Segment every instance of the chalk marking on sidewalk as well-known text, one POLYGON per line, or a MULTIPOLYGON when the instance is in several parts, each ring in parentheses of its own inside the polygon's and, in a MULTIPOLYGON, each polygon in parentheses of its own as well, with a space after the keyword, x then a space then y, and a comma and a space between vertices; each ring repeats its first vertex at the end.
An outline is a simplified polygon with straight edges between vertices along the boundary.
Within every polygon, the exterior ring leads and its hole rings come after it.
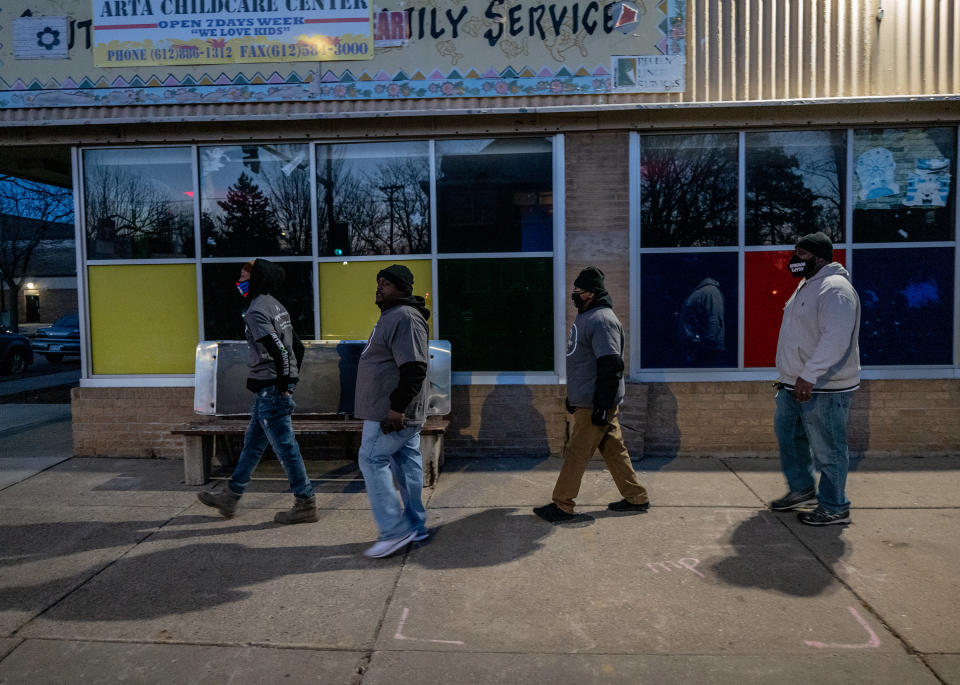
POLYGON ((400 640, 405 640, 445 644, 465 645, 464 641, 454 640, 449 640, 427 639, 410 637, 403 635, 403 630, 409 613, 409 609, 405 607, 402 612, 398 626, 393 639, 400 640))
POLYGON ((859 614, 854 607, 848 607, 849 611, 868 634, 870 638, 867 642, 858 644, 829 643, 825 643, 817 641, 804 641, 807 646, 818 648, 841 649, 858 649, 877 648, 881 645, 879 638, 869 625, 859 614))
POLYGON ((705 575, 698 571, 696 567, 700 563, 698 559, 687 557, 675 561, 647 563, 647 567, 655 573, 659 573, 660 570, 669 572, 671 570, 668 564, 672 564, 677 568, 683 568, 694 573, 700 577, 705 579, 705 575))

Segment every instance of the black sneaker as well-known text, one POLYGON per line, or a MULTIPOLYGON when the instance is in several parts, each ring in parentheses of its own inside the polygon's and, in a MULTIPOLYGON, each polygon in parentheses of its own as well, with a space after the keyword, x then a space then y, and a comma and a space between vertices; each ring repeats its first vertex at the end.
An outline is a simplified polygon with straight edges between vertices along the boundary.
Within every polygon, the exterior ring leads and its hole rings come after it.
POLYGON ((789 492, 784 496, 770 503, 770 509, 774 511, 789 511, 801 506, 818 503, 815 488, 811 488, 806 490, 798 492, 789 492))
POLYGON ((581 518, 575 514, 569 513, 563 510, 554 503, 533 508, 533 512, 542 519, 548 522, 553 523, 566 522, 581 518))
POLYGON ((625 499, 608 504, 608 509, 615 512, 628 512, 643 513, 647 512, 650 506, 649 502, 638 504, 632 503, 625 499))
POLYGON ((823 526, 839 524, 850 524, 851 520, 849 510, 845 510, 841 512, 831 513, 818 506, 813 512, 804 512, 798 514, 798 520, 802 523, 814 526, 823 526))

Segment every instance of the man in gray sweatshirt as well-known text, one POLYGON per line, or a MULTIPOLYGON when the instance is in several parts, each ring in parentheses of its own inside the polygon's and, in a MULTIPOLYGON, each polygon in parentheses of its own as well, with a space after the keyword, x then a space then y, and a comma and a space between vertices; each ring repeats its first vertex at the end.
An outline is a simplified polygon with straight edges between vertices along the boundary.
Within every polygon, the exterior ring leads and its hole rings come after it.
POLYGON ((295 405, 293 394, 297 382, 304 349, 292 326, 288 311, 273 295, 283 284, 285 277, 282 267, 263 259, 243 265, 236 287, 249 303, 244 315, 244 324, 248 347, 248 376, 245 387, 255 395, 241 453, 231 478, 223 492, 200 492, 197 497, 203 504, 215 508, 228 519, 234 515, 238 501, 245 491, 268 443, 283 466, 295 498, 293 507, 288 511, 277 512, 274 519, 277 523, 290 524, 317 521, 315 497, 294 433, 291 418, 295 405))
POLYGON ((789 268, 794 276, 803 279, 786 303, 777 345, 776 364, 779 374, 776 399, 775 430, 778 439, 782 467, 790 491, 769 504, 773 511, 788 511, 807 504, 818 504, 814 511, 799 513, 798 518, 804 524, 819 526, 850 523, 849 502, 844 492, 849 463, 846 430, 852 394, 859 386, 860 376, 859 347, 860 303, 847 271, 833 259, 833 244, 823 232, 804 235, 797 243, 789 268), (819 487, 815 487, 815 470, 821 471, 819 487))

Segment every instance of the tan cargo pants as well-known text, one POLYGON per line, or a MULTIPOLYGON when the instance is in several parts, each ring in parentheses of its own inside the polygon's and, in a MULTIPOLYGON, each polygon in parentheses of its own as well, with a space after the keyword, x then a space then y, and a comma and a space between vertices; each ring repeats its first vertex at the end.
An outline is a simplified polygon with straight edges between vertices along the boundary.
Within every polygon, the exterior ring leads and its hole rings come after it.
POLYGON ((596 426, 591 423, 592 408, 577 408, 569 420, 569 433, 563 452, 563 462, 551 500, 566 513, 573 513, 576 498, 579 492, 583 475, 594 453, 598 448, 622 497, 635 504, 648 503, 647 491, 640 483, 633 468, 628 451, 624 444, 620 425, 618 407, 606 426, 596 426))

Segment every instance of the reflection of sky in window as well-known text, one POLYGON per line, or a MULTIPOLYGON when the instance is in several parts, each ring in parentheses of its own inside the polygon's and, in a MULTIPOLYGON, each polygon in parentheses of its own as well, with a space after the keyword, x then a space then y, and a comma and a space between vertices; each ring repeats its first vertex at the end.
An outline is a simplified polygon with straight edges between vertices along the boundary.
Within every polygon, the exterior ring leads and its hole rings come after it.
POLYGON ((309 164, 308 149, 306 145, 298 144, 287 145, 229 146, 219 146, 201 147, 199 151, 201 186, 205 209, 212 211, 218 211, 215 201, 225 199, 228 188, 236 183, 243 172, 251 178, 252 182, 265 192, 265 177, 279 173, 289 175, 299 168, 304 168, 309 164), (244 147, 257 150, 256 157, 245 156, 244 147), (260 165, 257 174, 252 170, 251 165, 260 165))
POLYGON ((167 194, 171 202, 191 201, 188 197, 193 193, 191 154, 190 148, 142 148, 132 149, 89 150, 84 152, 85 176, 89 181, 96 167, 115 167, 124 175, 136 175, 149 182, 150 186, 158 189, 167 194))
MULTIPOLYGON (((834 145, 840 145, 842 141, 842 133, 827 131, 780 131, 757 134, 755 147, 780 147, 785 155, 796 157, 799 167, 793 171, 801 180, 804 186, 817 196, 816 205, 830 204, 824 197, 839 197, 839 184, 838 171, 834 154, 834 145)), ((750 142, 753 135, 747 135, 748 146, 754 147, 750 142)))
POLYGON ((333 161, 338 162, 342 160, 348 173, 366 176, 375 176, 380 166, 388 161, 402 158, 427 157, 429 149, 427 142, 423 141, 379 143, 366 143, 323 146, 319 146, 317 157, 318 176, 322 178, 326 176, 325 165, 328 153, 333 161))
POLYGON ((448 140, 436 142, 437 155, 505 154, 537 154, 548 153, 552 151, 552 146, 550 140, 545 138, 519 138, 513 139, 506 138, 502 139, 448 140))

